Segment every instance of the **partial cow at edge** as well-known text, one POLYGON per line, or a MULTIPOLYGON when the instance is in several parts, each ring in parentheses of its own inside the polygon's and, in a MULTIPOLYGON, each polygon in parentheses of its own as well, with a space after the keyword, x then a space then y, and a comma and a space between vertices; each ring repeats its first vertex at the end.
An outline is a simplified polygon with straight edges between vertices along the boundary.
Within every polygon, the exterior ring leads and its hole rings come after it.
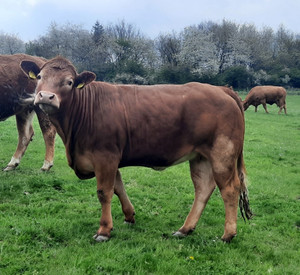
POLYGON ((195 197, 193 205, 183 225, 176 231, 175 236, 186 236, 194 230, 207 202, 217 185, 219 189, 225 206, 225 225, 222 240, 228 242, 237 234, 237 213, 239 204, 243 217, 250 218, 252 214, 249 205, 245 180, 245 169, 243 157, 244 129, 244 115, 242 103, 235 93, 228 88, 198 83, 190 83, 183 85, 157 85, 149 86, 127 85, 116 85, 95 81, 95 74, 91 72, 77 73, 75 67, 66 59, 58 57, 45 63, 42 67, 30 61, 23 61, 20 66, 28 75, 35 74, 38 80, 36 90, 35 103, 48 114, 51 121, 55 126, 65 146, 69 165, 80 179, 97 178, 97 193, 102 212, 99 229, 94 236, 95 240, 101 242, 109 239, 113 228, 111 205, 113 194, 117 195, 121 203, 126 223, 135 223, 135 213, 134 208, 125 190, 119 169, 128 166, 144 166, 159 170, 189 160, 191 176, 195 190, 195 197))
POLYGON ((23 54, 17 54, 13 55, 0 55, 0 121, 3 121, 12 116, 15 115, 18 132, 18 144, 15 152, 10 161, 4 169, 4 171, 9 171, 14 169, 19 165, 20 161, 33 137, 34 133, 32 122, 35 112, 37 115, 38 119, 45 143, 46 151, 44 162, 41 170, 48 171, 53 166, 54 148, 56 130, 45 113, 32 103, 34 102, 36 82, 28 77, 20 68, 20 63, 24 60, 28 60, 35 62, 41 66, 45 63, 45 59, 39 57, 35 57, 23 54))
POLYGON ((267 114, 268 112, 266 104, 270 104, 271 105, 275 103, 280 109, 278 113, 279 115, 281 112, 283 108, 286 115, 287 114, 286 109, 286 91, 283 87, 277 86, 257 86, 253 88, 252 88, 248 94, 243 102, 244 110, 246 111, 250 105, 256 106, 255 107, 255 112, 257 112, 257 107, 262 104, 267 114))

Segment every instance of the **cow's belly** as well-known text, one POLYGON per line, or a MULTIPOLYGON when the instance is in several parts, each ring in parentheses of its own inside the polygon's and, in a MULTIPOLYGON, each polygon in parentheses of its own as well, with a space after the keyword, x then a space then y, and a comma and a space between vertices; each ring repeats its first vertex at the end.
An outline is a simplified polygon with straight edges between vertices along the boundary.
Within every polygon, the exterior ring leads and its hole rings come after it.
POLYGON ((167 166, 154 166, 150 168, 153 168, 155 170, 163 170, 171 166, 173 166, 184 162, 187 161, 194 159, 197 155, 196 151, 186 155, 180 158, 169 165, 167 166))
POLYGON ((266 103, 272 105, 277 102, 274 100, 267 100, 266 103))
MULTIPOLYGON (((190 152, 175 159, 161 158, 158 156, 154 157, 153 155, 151 156, 145 155, 139 158, 127 159, 126 161, 122 160, 119 164, 119 168, 129 166, 143 166, 151 168, 155 170, 163 170, 167 168, 181 163, 187 161, 189 161, 197 157, 198 153, 194 152, 190 152)), ((78 154, 78 152, 73 160, 73 164, 72 168, 73 168, 77 176, 81 179, 86 179, 91 178, 95 176, 95 168, 92 160, 93 158, 93 153, 78 154)))
POLYGON ((146 154, 142 156, 137 157, 137 158, 133 157, 128 159, 122 159, 119 165, 119 168, 129 166, 143 166, 151 168, 155 170, 163 170, 167 168, 168 167, 193 159, 197 156, 197 152, 190 152, 186 154, 174 159, 173 157, 171 158, 166 157, 166 156, 162 157, 158 155, 148 155, 146 154))

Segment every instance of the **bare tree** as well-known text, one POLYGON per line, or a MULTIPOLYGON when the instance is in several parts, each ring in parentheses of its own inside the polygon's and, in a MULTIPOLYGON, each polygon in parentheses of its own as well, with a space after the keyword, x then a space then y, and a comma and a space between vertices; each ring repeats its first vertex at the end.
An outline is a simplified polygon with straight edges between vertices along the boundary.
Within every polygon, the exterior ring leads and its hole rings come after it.
POLYGON ((72 60, 76 65, 82 64, 83 65, 87 65, 84 64, 90 53, 90 49, 93 41, 90 33, 79 25, 68 24, 61 26, 57 25, 54 21, 49 27, 48 31, 45 35, 34 41, 30 41, 27 45, 27 53, 42 56, 46 58, 51 58, 58 55, 61 55, 72 60))
POLYGON ((159 36, 156 41, 156 46, 160 55, 161 60, 163 65, 169 65, 175 67, 178 65, 178 55, 180 54, 181 48, 181 40, 179 36, 174 32, 171 34, 167 34, 163 35, 163 34, 159 35, 159 36))
POLYGON ((108 26, 106 31, 111 43, 110 48, 111 56, 111 60, 118 66, 122 66, 122 63, 129 59, 133 52, 134 51, 133 46, 133 41, 141 37, 140 32, 131 24, 127 23, 123 20, 118 23, 113 25, 112 24, 108 26))
POLYGON ((4 33, 0 34, 0 54, 7 54, 24 53, 25 51, 25 44, 17 35, 11 34, 2 34, 4 33))
POLYGON ((119 81, 129 83, 133 82, 138 83, 145 84, 149 82, 148 77, 148 71, 152 69, 157 62, 157 57, 155 53, 153 41, 144 37, 132 24, 126 23, 124 20, 116 24, 108 26, 106 32, 108 36, 109 44, 108 50, 110 54, 110 60, 115 77, 112 78, 113 81, 119 81))
POLYGON ((125 41, 133 39, 141 36, 140 31, 136 29, 134 25, 129 23, 126 23, 125 20, 123 20, 115 24, 112 24, 107 27, 107 31, 112 38, 116 40, 123 40, 125 41))

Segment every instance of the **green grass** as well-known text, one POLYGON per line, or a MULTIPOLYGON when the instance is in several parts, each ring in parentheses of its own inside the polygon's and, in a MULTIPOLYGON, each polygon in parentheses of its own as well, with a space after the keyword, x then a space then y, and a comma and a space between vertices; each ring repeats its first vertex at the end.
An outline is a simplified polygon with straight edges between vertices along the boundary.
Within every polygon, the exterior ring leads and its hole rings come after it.
MULTIPOLYGON (((100 205, 97 198, 95 179, 84 181, 77 179, 73 172, 67 165, 64 146, 58 137, 56 141, 55 165, 49 173, 40 173, 44 155, 44 146, 40 131, 35 120, 35 136, 18 168, 11 172, 0 172, 0 274, 174 274, 300 274, 300 96, 290 95, 287 99, 288 116, 277 115, 278 107, 268 106, 270 114, 265 114, 261 105, 256 114, 251 106, 245 114, 246 120, 246 129, 244 154, 248 175, 250 201, 255 217, 249 223, 245 223, 239 214, 237 236, 230 244, 224 244, 220 239, 223 232, 224 216, 224 206, 218 190, 214 192, 193 234, 183 239, 172 238, 171 233, 180 227, 189 211, 194 195, 187 162, 160 172, 144 168, 125 168, 121 170, 126 189, 136 209, 136 223, 133 227, 123 224, 123 216, 118 199, 114 197, 112 207, 114 226, 111 240, 105 243, 94 243, 92 236, 98 228, 100 215, 100 205)), ((0 124, 0 167, 5 167, 14 152, 17 141, 15 122, 14 117, 0 124)))

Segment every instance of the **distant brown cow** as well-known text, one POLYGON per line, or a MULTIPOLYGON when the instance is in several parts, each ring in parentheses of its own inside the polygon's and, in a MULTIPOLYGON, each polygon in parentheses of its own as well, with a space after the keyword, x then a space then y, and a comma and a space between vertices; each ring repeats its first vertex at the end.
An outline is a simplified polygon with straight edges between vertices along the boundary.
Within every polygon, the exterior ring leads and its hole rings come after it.
POLYGON ((283 87, 275 86, 257 86, 253 88, 252 88, 248 94, 243 102, 244 108, 244 110, 247 110, 250 105, 256 106, 255 107, 255 112, 257 112, 257 109, 258 105, 262 104, 266 112, 267 114, 268 112, 266 104, 270 104, 271 105, 275 103, 280 109, 278 113, 279 115, 284 107, 284 109, 285 115, 286 113, 286 91, 283 87))
POLYGON ((34 134, 32 123, 34 113, 36 112, 43 135, 46 147, 46 153, 44 163, 41 169, 44 170, 48 170, 53 166, 54 146, 54 142, 56 131, 54 127, 51 123, 47 115, 38 108, 33 105, 36 82, 29 79, 27 75, 20 69, 20 64, 24 59, 36 62, 40 66, 44 64, 46 60, 44 59, 23 54, 18 54, 14 55, 0 55, 0 120, 4 120, 11 116, 15 115, 19 137, 19 141, 16 151, 7 166, 4 170, 7 171, 15 169, 19 165, 20 161, 26 150, 34 134))
POLYGON ((96 177, 98 198, 102 206, 102 213, 99 229, 94 237, 96 241, 104 241, 109 239, 113 225, 111 210, 111 201, 114 193, 119 197, 126 222, 135 223, 134 209, 125 191, 118 168, 129 166, 145 166, 160 170, 187 160, 190 162, 190 170, 195 189, 195 199, 191 210, 183 226, 174 235, 185 236, 194 230, 203 210, 215 187, 219 187, 225 206, 225 227, 222 239, 229 242, 236 234, 238 201, 240 196, 241 213, 245 212, 247 218, 251 217, 244 178, 245 171, 243 158, 244 120, 243 110, 241 102, 234 92, 227 88, 197 83, 191 83, 184 85, 156 85, 152 86, 116 85, 94 81, 95 75, 90 72, 77 73, 73 65, 66 59, 58 57, 51 60, 41 67, 32 62, 23 61, 21 65, 26 74, 36 74, 38 79, 35 101, 50 117, 65 145, 68 162, 80 179, 96 177))

